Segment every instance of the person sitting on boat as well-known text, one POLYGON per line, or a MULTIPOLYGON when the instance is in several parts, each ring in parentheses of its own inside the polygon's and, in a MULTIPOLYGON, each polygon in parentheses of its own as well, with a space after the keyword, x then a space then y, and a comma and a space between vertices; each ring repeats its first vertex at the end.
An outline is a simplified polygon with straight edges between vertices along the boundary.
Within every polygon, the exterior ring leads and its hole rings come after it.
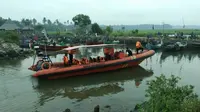
POLYGON ((69 63, 67 62, 69 62, 68 57, 66 52, 64 58, 63 56, 64 66, 68 66, 69 63))
POLYGON ((141 50, 142 50, 143 53, 143 47, 140 41, 137 41, 136 44, 136 51, 138 55, 138 51, 141 50))
POLYGON ((128 54, 128 56, 132 56, 133 54, 131 50, 130 50, 127 46, 126 51, 128 54))

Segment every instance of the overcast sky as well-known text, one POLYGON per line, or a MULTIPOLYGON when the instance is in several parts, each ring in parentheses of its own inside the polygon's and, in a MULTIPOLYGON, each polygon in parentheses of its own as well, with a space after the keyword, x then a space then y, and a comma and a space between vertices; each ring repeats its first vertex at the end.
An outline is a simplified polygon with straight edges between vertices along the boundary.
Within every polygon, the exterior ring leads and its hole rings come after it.
POLYGON ((199 15, 200 7, 200 0, 1 0, 0 15, 5 18, 9 17, 12 19, 21 20, 21 18, 35 18, 41 21, 43 17, 45 17, 53 21, 53 20, 58 19, 63 22, 71 19, 77 14, 82 13, 90 16, 92 22, 96 22, 100 24, 111 25, 118 24, 160 24, 164 21, 166 23, 174 25, 183 25, 183 20, 186 25, 193 25, 197 24, 200 25, 200 13, 199 15))

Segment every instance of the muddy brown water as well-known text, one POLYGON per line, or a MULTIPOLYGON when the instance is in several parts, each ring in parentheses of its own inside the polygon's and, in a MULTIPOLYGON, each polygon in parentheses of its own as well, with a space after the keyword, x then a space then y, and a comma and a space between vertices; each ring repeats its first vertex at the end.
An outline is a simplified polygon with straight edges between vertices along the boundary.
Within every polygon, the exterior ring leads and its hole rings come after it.
MULTIPOLYGON (((62 112, 68 108, 73 112, 91 112, 96 105, 100 105, 101 111, 120 112, 125 111, 129 111, 134 108, 136 103, 140 103, 145 100, 145 89, 147 88, 146 81, 152 79, 161 74, 165 74, 168 78, 172 74, 173 74, 182 78, 180 85, 190 84, 195 86, 194 90, 200 96, 200 81, 199 83, 200 75, 200 51, 183 51, 185 52, 165 53, 161 52, 157 52, 154 56, 145 60, 137 67, 133 68, 129 68, 111 72, 94 74, 85 76, 72 77, 70 78, 50 81, 46 80, 39 80, 30 76, 35 72, 30 71, 27 69, 32 63, 33 57, 28 58, 23 60, 0 60, 0 112, 62 112)), ((85 55, 103 55, 100 53, 101 49, 96 49, 94 50, 84 50, 84 52, 77 57, 85 55)), ((62 55, 58 56, 52 56, 52 61, 62 61, 62 55)))

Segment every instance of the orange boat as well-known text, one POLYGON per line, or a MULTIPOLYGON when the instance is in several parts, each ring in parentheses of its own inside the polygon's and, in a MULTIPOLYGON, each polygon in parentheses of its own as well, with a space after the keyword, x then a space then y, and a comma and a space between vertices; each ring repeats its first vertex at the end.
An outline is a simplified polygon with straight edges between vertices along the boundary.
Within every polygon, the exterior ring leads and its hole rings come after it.
POLYGON ((134 54, 131 56, 126 56, 128 55, 121 51, 117 52, 114 52, 114 48, 108 48, 108 46, 113 46, 116 44, 102 44, 98 45, 90 45, 76 46, 63 49, 63 50, 68 51, 77 49, 81 48, 98 47, 105 47, 104 50, 105 57, 101 57, 93 58, 93 60, 90 56, 90 59, 82 58, 80 61, 76 59, 73 59, 73 64, 70 66, 66 67, 64 66, 64 62, 58 62, 52 63, 48 58, 38 61, 37 64, 30 67, 29 70, 36 71, 38 71, 34 74, 33 75, 34 77, 51 79, 55 79, 68 77, 80 75, 84 75, 94 73, 111 71, 124 68, 136 66, 140 64, 143 60, 155 54, 155 51, 151 50, 145 50, 139 54, 134 54), (110 53, 110 58, 106 55, 109 53, 110 53), (39 70, 38 67, 38 63, 40 63, 41 67, 39 65, 39 70), (47 67, 43 67, 46 63, 47 67))

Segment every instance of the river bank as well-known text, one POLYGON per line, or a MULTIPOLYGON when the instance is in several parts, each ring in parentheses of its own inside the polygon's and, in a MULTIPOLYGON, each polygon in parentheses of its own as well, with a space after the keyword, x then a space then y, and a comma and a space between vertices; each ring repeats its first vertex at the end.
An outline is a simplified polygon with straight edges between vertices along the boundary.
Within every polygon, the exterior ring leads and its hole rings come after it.
MULTIPOLYGON (((30 112, 62 112, 69 109, 73 112, 92 112, 95 106, 100 105, 100 112, 129 112, 134 108, 136 104, 140 104, 144 101, 146 101, 145 95, 145 91, 148 87, 146 84, 146 82, 155 78, 155 76, 159 76, 164 73, 167 78, 172 74, 174 74, 181 77, 182 79, 179 84, 187 85, 190 84, 195 86, 194 91, 200 96, 199 70, 199 66, 197 66, 200 62, 200 54, 198 50, 192 52, 188 51, 173 53, 166 53, 158 52, 151 58, 145 60, 140 64, 141 68, 133 68, 116 71, 112 72, 95 74, 91 75, 76 77, 69 78, 60 80, 54 80, 48 81, 35 79, 30 75, 34 73, 26 68, 32 65, 33 57, 28 58, 20 60, 10 60, 0 61, 0 89, 3 91, 0 91, 0 107, 3 112, 30 112), (152 72, 148 71, 152 69, 152 72)), ((62 55, 58 55, 55 57, 51 57, 52 61, 62 61, 62 55)), ((100 51, 96 51, 94 55, 99 54, 100 51)), ((86 55, 92 55, 86 52, 85 56, 86 55)))
POLYGON ((32 55, 34 52, 33 50, 28 49, 24 49, 20 48, 20 46, 15 43, 6 42, 5 40, 1 39, 0 40, 0 59, 12 59, 25 58, 32 55))

